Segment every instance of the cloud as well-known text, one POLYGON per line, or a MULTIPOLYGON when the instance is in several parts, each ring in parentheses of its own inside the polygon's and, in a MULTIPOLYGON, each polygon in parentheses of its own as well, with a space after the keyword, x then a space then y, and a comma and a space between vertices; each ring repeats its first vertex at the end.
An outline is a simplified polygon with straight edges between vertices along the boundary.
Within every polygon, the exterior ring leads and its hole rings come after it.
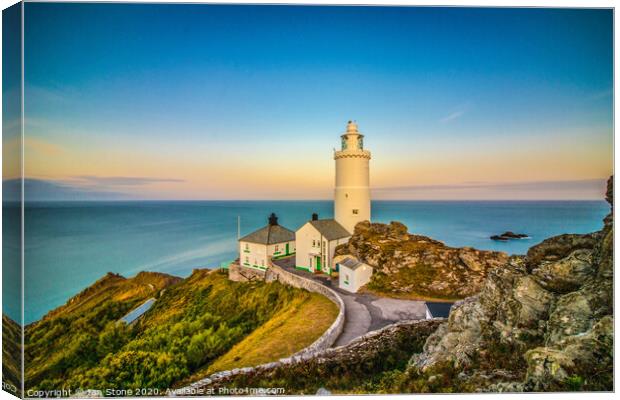
POLYGON ((464 115, 465 113, 465 111, 464 110, 461 110, 453 112, 440 120, 440 122, 445 123, 458 118, 464 115))
POLYGON ((461 104, 454 108, 452 110, 449 114, 439 120, 442 123, 446 123, 457 119, 460 118, 465 115, 470 108, 471 106, 471 102, 466 102, 462 104, 461 104))
MULTIPOLYGON (((133 187, 163 182, 185 182, 180 179, 141 177, 100 177, 85 175, 66 180, 43 179, 25 178, 24 184, 25 201, 62 201, 105 200, 123 200, 138 199, 137 195, 128 190, 133 187)), ((21 194, 21 178, 3 180, 3 200, 8 201, 19 201, 21 194)))
POLYGON ((186 181, 182 179, 166 178, 140 177, 106 177, 86 175, 72 177, 84 183, 107 186, 141 186, 154 183, 163 183, 167 182, 174 183, 181 183, 186 181))
MULTIPOLYGON (((24 181, 24 195, 26 201, 49 201, 94 200, 114 200, 131 199, 130 195, 124 193, 118 192, 75 187, 54 181, 27 178, 24 181)), ((20 201, 21 193, 21 179, 13 179, 3 180, 3 201, 20 201)))
POLYGON ((586 179, 587 180, 543 181, 503 182, 466 182, 458 184, 426 185, 396 186, 375 188, 374 191, 414 191, 437 190, 457 190, 489 188, 504 190, 511 190, 520 189, 528 190, 551 189, 572 189, 588 187, 599 187, 606 184, 606 179, 586 179))
POLYGON ((467 182, 451 184, 423 185, 395 186, 374 188, 373 192, 382 197, 423 198, 428 199, 432 198, 437 199, 441 198, 458 199, 582 199, 591 199, 602 198, 605 191, 606 179, 585 179, 581 180, 560 180, 538 181, 506 182, 467 182))

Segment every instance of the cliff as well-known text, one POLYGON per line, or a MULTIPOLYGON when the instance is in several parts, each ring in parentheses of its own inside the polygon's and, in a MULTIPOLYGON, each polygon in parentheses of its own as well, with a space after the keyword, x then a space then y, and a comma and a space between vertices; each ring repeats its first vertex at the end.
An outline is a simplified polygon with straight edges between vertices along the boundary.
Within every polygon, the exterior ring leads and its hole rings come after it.
MULTIPOLYGON (((504 268, 496 269, 490 273, 480 293, 455 305, 448 321, 429 337, 422 352, 413 356, 400 389, 406 391, 526 391, 613 390, 613 212, 604 219, 604 228, 600 231, 585 235, 568 234, 550 238, 531 248, 525 257, 512 257, 504 268)), ((613 206, 613 178, 609 178, 606 199, 613 206)))
POLYGON ((336 250, 337 255, 352 254, 375 269, 371 280, 366 286, 365 290, 385 296, 433 300, 450 300, 461 299, 479 292, 489 271, 506 264, 508 257, 504 252, 483 251, 467 247, 459 248, 450 247, 436 240, 424 236, 409 234, 406 226, 398 222, 391 222, 389 225, 364 221, 356 225, 354 234, 347 244, 339 246, 336 250))

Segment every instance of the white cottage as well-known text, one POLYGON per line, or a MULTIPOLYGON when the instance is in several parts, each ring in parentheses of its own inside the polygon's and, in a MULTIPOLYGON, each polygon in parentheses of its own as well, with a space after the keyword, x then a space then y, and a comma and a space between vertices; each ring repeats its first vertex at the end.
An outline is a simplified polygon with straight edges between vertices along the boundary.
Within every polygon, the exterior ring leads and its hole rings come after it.
POLYGON ((268 220, 268 225, 239 239, 239 265, 247 267, 260 269, 264 270, 267 269, 269 259, 283 257, 290 255, 295 254, 295 232, 278 225, 276 214, 272 213, 268 220))
POLYGON ((333 260, 335 248, 339 245, 347 242, 350 237, 350 233, 340 224, 335 219, 327 219, 319 220, 317 214, 313 214, 311 219, 295 232, 295 237, 297 245, 296 260, 296 267, 302 269, 312 272, 321 272, 329 275, 332 271, 336 270, 333 260))
POLYGON ((364 285, 369 282, 370 279, 373 272, 373 268, 351 256, 345 256, 341 258, 337 257, 334 261, 337 263, 339 272, 339 287, 350 292, 356 292, 364 285))

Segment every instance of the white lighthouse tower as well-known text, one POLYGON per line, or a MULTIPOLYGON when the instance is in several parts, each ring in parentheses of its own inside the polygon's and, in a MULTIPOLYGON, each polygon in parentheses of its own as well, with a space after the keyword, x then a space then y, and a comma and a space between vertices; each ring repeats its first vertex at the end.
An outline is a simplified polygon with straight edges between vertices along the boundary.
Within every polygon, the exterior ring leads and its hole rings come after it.
POLYGON ((336 165, 334 213, 336 221, 352 234, 357 223, 371 218, 370 192, 369 185, 369 162, 371 158, 371 153, 363 148, 363 136, 358 130, 357 124, 353 121, 349 121, 345 133, 341 136, 342 142, 341 150, 333 152, 336 165))

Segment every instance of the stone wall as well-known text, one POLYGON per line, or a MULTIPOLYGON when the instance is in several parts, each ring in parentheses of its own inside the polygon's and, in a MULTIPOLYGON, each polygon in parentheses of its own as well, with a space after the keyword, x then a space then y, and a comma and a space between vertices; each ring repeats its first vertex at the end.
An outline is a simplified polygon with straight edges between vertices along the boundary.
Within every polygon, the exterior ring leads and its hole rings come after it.
POLYGON ((234 262, 229 265, 228 270, 228 278, 232 281, 242 282, 246 282, 256 280, 265 280, 266 271, 253 268, 249 268, 241 266, 238 263, 234 262))
POLYGON ((229 279, 233 281, 246 282, 254 280, 264 280, 268 282, 278 281, 280 283, 323 295, 337 305, 339 313, 336 319, 320 338, 306 348, 295 354, 300 354, 309 352, 313 352, 331 347, 340 335, 343 329, 345 321, 345 306, 343 301, 339 295, 331 289, 319 283, 287 271, 269 261, 269 266, 267 270, 263 271, 252 268, 248 268, 241 266, 237 263, 231 263, 229 267, 229 279))
POLYGON ((368 374, 372 375, 378 373, 383 369, 393 367, 389 361, 403 357, 408 358, 412 352, 421 351, 426 338, 440 326, 446 320, 439 318, 431 320, 401 321, 378 330, 370 332, 352 341, 344 346, 299 354, 277 361, 249 368, 241 368, 215 373, 186 387, 174 391, 173 395, 183 396, 208 394, 207 389, 229 386, 234 388, 238 383, 242 386, 252 386, 267 381, 281 382, 282 380, 290 381, 292 386, 286 389, 296 392, 299 388, 294 387, 294 382, 301 382, 306 380, 290 378, 309 375, 308 382, 318 380, 324 382, 347 369, 353 372, 360 367, 368 374))

